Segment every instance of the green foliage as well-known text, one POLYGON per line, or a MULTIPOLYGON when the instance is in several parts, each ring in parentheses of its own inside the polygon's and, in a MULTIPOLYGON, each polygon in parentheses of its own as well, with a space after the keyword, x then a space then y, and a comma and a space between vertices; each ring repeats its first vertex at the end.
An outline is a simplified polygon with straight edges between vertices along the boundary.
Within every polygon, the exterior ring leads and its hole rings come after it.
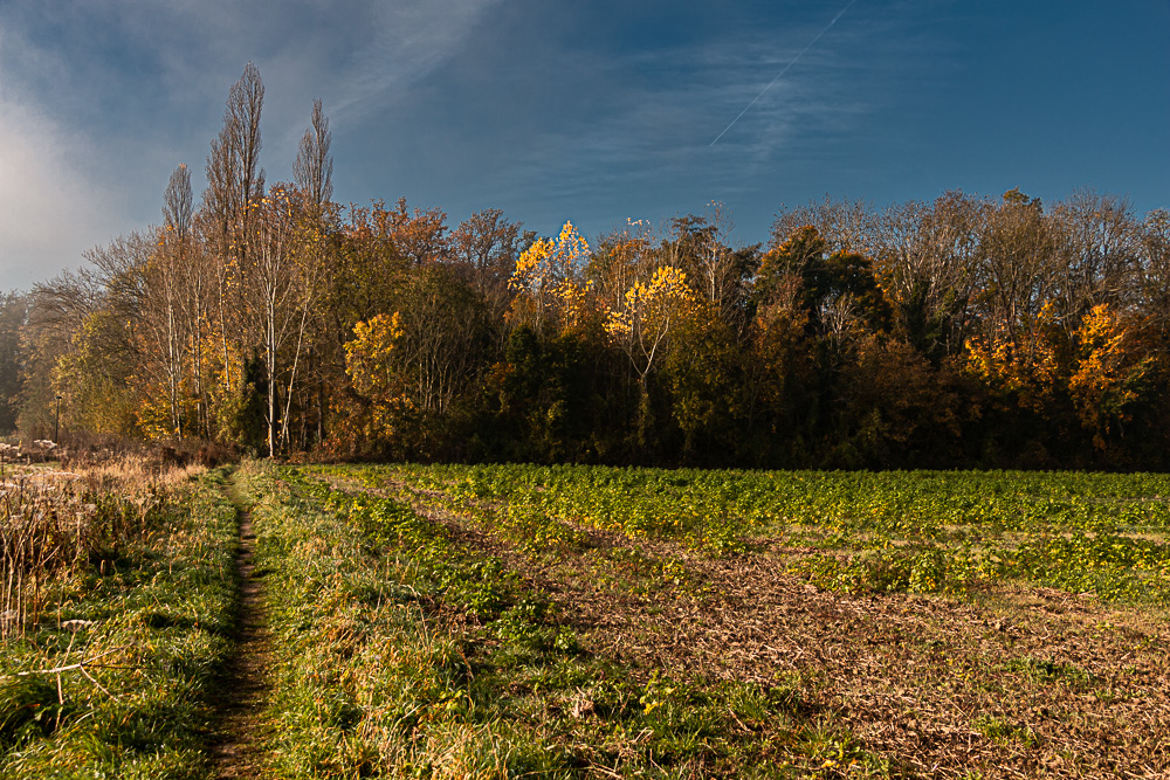
POLYGON ((594 348, 575 333, 543 338, 530 327, 522 326, 511 332, 504 349, 503 360, 495 366, 488 379, 486 389, 486 419, 479 420, 483 427, 471 433, 479 440, 482 454, 492 458, 515 459, 530 457, 550 461, 590 459, 596 457, 595 440, 601 438, 594 422, 607 414, 590 370, 599 357, 594 348))
POLYGON ((972 723, 972 728, 990 739, 1005 744, 1017 744, 1023 747, 1033 747, 1036 742, 1036 736, 1029 727, 1016 724, 995 716, 985 714, 976 717, 972 723))
POLYGON ((134 368, 130 351, 124 347, 130 336, 130 327, 117 311, 103 310, 90 315, 73 338, 74 349, 57 360, 53 375, 53 389, 62 399, 62 419, 65 426, 105 434, 129 435, 136 432, 135 405, 127 384, 134 368))

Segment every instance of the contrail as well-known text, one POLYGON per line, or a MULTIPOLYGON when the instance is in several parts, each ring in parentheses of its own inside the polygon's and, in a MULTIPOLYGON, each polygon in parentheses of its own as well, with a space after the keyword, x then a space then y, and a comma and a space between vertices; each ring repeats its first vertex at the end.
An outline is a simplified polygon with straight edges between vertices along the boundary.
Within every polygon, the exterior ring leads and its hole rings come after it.
POLYGON ((714 146, 739 120, 779 79, 783 77, 794 64, 824 35, 831 29, 857 0, 850 0, 816 36, 786 64, 782 70, 761 90, 708 146, 714 146))

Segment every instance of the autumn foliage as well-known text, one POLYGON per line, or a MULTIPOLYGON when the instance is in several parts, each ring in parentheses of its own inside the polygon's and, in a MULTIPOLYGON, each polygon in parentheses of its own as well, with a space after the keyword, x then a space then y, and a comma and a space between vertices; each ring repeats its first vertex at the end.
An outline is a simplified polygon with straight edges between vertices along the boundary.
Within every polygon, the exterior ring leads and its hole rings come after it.
POLYGON ((332 202, 329 122, 317 103, 290 183, 268 185, 256 163, 263 91, 253 67, 231 91, 224 126, 207 159, 209 188, 196 206, 185 166, 178 167, 164 193, 164 226, 91 251, 84 269, 0 300, 0 424, 40 438, 52 433, 58 407, 63 431, 214 440, 266 454, 327 456, 837 467, 977 466, 1165 468, 1170 460, 1170 216, 1160 210, 1139 218, 1123 200, 1083 192, 1050 207, 1014 189, 995 199, 950 192, 931 203, 902 203, 880 211, 831 200, 779 213, 768 245, 732 246, 725 209, 677 218, 659 230, 637 220, 588 241, 569 220, 554 236, 537 235, 488 208, 451 229, 442 210, 410 208, 405 200, 346 206, 332 202))

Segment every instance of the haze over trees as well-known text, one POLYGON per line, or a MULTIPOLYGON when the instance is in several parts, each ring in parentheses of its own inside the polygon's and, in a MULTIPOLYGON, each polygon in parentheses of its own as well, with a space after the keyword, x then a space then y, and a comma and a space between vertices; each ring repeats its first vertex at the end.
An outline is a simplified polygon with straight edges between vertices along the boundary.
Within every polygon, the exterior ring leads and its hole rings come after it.
POLYGON ((1170 212, 1137 213, 1121 198, 1080 191, 1065 201, 1047 205, 1016 190, 991 199, 958 192, 881 209, 829 200, 779 212, 767 245, 732 246, 722 209, 676 218, 660 232, 635 222, 588 241, 568 221, 558 236, 539 237, 490 207, 451 227, 443 211, 412 208, 403 200, 344 207, 332 201, 331 133, 321 100, 314 103, 289 183, 267 184, 260 162, 264 83, 251 63, 228 94, 223 125, 206 158, 207 188, 196 204, 187 167, 179 164, 163 191, 161 228, 118 238, 88 253, 84 269, 0 299, 0 429, 40 437, 52 432, 58 395, 62 429, 160 439, 192 437, 228 443, 270 455, 310 452, 319 457, 522 460, 763 466, 977 466, 1165 468, 1170 460, 1170 212))

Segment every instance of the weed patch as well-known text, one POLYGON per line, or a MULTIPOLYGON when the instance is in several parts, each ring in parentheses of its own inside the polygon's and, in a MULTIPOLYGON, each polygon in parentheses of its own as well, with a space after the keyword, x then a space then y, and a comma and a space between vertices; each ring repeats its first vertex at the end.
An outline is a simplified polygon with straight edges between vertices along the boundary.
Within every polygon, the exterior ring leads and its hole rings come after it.
POLYGON ((105 492, 80 507, 94 516, 81 542, 88 552, 46 580, 41 602, 22 632, 4 642, 0 660, 0 777, 108 777, 195 778, 210 776, 204 748, 211 709, 208 694, 218 668, 229 651, 234 589, 232 563, 235 541, 234 510, 220 495, 221 472, 212 472, 194 481, 139 487, 123 480, 102 482, 105 492))

